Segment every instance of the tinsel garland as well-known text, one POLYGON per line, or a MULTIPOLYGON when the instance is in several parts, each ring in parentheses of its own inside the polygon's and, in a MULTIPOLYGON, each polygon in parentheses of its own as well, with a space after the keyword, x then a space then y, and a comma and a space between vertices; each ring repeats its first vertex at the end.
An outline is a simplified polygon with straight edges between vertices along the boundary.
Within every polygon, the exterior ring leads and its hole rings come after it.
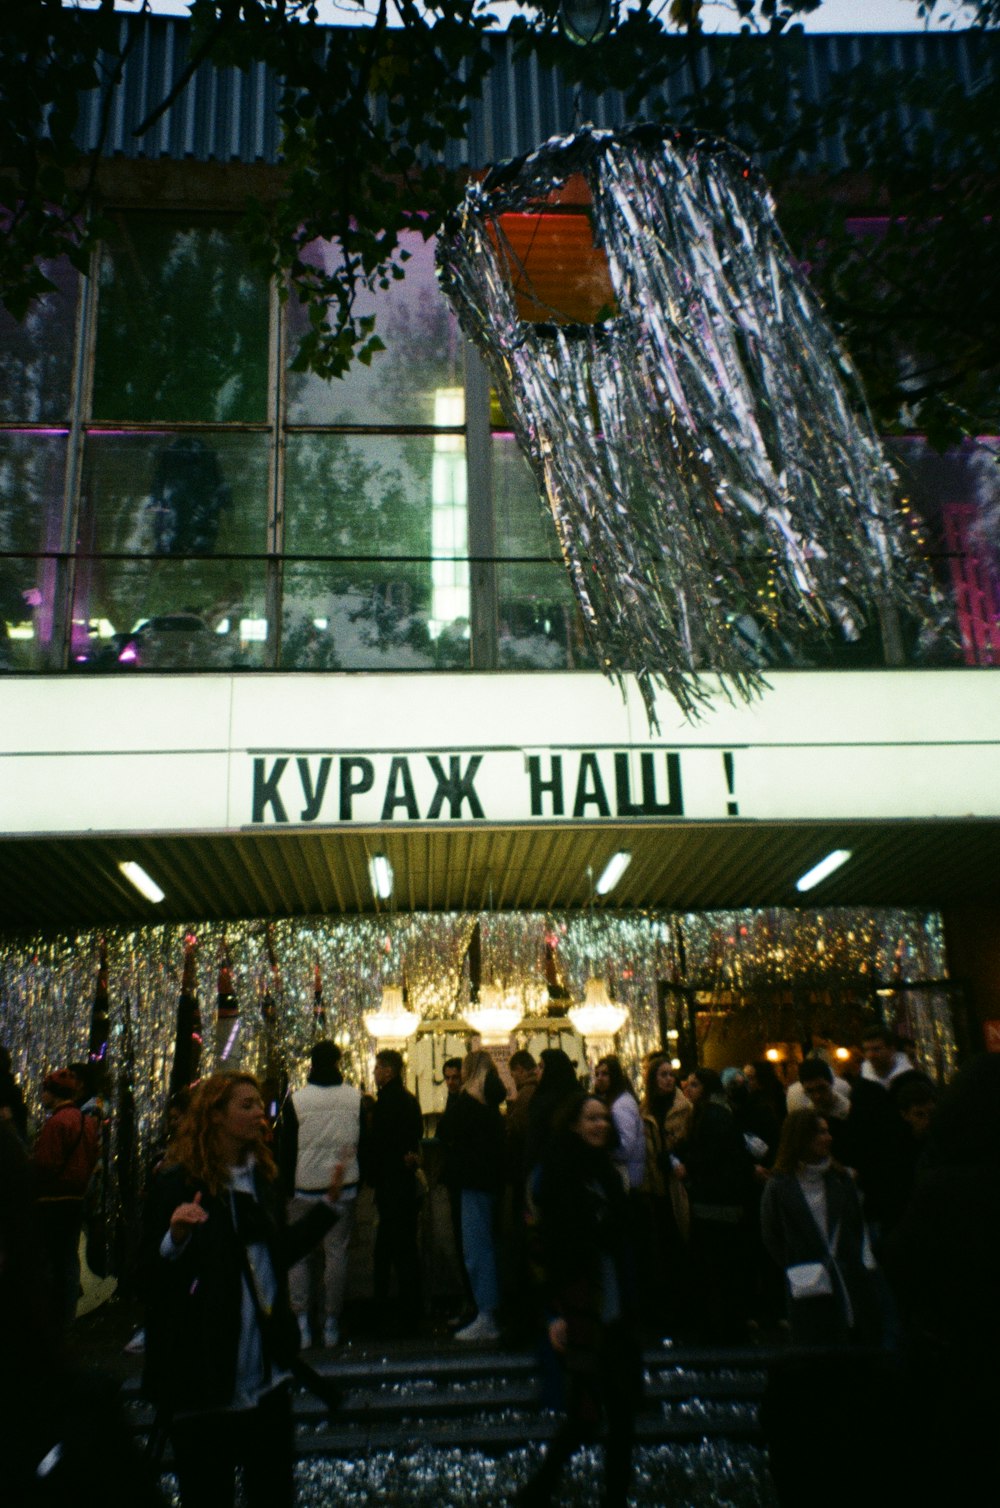
POLYGON ((748 911, 694 914, 619 912, 438 914, 166 926, 0 938, 0 1032, 38 1125, 41 1077, 51 1068, 86 1058, 96 976, 106 949, 109 1034, 105 1061, 112 1077, 115 1149, 110 1170, 111 1196, 129 1223, 162 1131, 186 963, 205 1024, 200 1072, 219 1068, 228 1034, 210 1026, 220 998, 239 1001, 239 1036, 224 1065, 264 1074, 270 1053, 282 1078, 293 1086, 304 1081, 310 1047, 317 1037, 316 970, 321 976, 325 1033, 343 1047, 347 1077, 370 1086, 374 1051, 362 1014, 378 1006, 383 985, 406 983, 410 1005, 427 1021, 454 1018, 468 1002, 467 949, 478 919, 483 943, 484 975, 519 995, 527 1014, 547 1009, 546 952, 568 1000, 580 1000, 590 974, 601 976, 630 1014, 617 1045, 633 1076, 644 1053, 659 1044, 658 989, 668 984, 666 1026, 678 1027, 679 999, 749 1011, 762 1034, 777 991, 869 1000, 876 985, 899 991, 885 1001, 886 1020, 903 1022, 915 1038, 923 1066, 947 1080, 957 1061, 948 995, 938 984, 946 975, 942 922, 937 913, 836 908, 819 911, 748 911), (219 958, 226 958, 225 992, 220 990, 219 958))
POLYGON ((868 414, 859 381, 779 231, 767 185, 746 157, 719 139, 648 126, 615 133, 585 127, 473 182, 438 242, 438 275, 468 337, 478 345, 553 518, 574 592, 601 666, 612 676, 634 671, 654 723, 654 685, 663 684, 690 716, 708 696, 697 674, 709 668, 745 698, 758 689, 769 654, 808 656, 818 631, 851 639, 888 608, 930 620, 936 599, 926 565, 915 554, 893 502, 894 476, 868 414), (579 179, 585 181, 594 245, 607 256, 607 301, 588 324, 566 322, 584 315, 546 307, 532 280, 531 245, 520 255, 505 232, 503 216, 536 221, 580 207, 579 179))
MULTIPOLYGON (((433 1504, 461 1508, 465 1505, 509 1502, 541 1460, 538 1448, 526 1448, 497 1455, 468 1448, 436 1448, 416 1445, 395 1450, 360 1450, 353 1458, 307 1457, 296 1463, 296 1501, 304 1508, 325 1508, 333 1502, 345 1508, 364 1508, 375 1503, 421 1508, 433 1504)), ((763 1449, 752 1445, 706 1439, 696 1444, 675 1444, 636 1448, 633 1459, 634 1477, 628 1501, 646 1508, 660 1508, 667 1502, 688 1508, 774 1508, 776 1501, 763 1449)), ((600 1502, 603 1479, 603 1452, 592 1446, 579 1450, 568 1464, 553 1503, 578 1508, 600 1502)), ((179 1504, 175 1478, 167 1476, 163 1483, 172 1504, 179 1504)))

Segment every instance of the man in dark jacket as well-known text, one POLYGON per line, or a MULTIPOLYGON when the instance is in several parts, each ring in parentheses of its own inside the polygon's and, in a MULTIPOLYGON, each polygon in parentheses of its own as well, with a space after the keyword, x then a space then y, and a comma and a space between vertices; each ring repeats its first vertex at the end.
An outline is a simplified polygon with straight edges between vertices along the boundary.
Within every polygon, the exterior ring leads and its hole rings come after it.
POLYGON ((375 1081, 378 1093, 372 1116, 370 1136, 366 1150, 366 1180, 374 1189, 378 1220, 374 1252, 374 1297, 380 1322, 385 1328, 412 1329, 419 1326, 422 1308, 417 1226, 421 1193, 417 1178, 424 1121, 418 1100, 402 1084, 403 1058, 395 1049, 384 1049, 375 1056, 375 1081), (389 1326, 389 1292, 393 1269, 397 1278, 400 1314, 399 1326, 389 1326))
POLYGON ((806 1059, 799 1067, 799 1080, 813 1107, 826 1118, 833 1141, 833 1156, 838 1162, 856 1172, 872 1237, 877 1242, 881 1223, 894 1205, 893 1186, 897 1176, 896 1169, 905 1130, 891 1096, 883 1089, 860 1078, 852 1084, 849 1105, 845 1113, 843 1104, 834 1093, 832 1072, 829 1065, 820 1059, 806 1059))

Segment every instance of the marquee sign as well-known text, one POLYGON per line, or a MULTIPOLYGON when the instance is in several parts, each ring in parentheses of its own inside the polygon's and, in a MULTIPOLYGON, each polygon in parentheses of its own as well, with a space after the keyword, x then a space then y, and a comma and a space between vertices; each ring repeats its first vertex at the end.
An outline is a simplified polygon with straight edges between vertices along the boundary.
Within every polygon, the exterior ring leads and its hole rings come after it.
POLYGON ((680 721, 673 703, 660 706, 661 729, 651 733, 637 694, 622 695, 602 677, 590 674, 205 676, 80 679, 20 678, 6 682, 0 740, 0 831, 18 833, 229 831, 259 829, 521 824, 726 822, 1000 816, 1000 674, 970 671, 775 674, 762 700, 747 706, 719 701, 698 724, 680 721))

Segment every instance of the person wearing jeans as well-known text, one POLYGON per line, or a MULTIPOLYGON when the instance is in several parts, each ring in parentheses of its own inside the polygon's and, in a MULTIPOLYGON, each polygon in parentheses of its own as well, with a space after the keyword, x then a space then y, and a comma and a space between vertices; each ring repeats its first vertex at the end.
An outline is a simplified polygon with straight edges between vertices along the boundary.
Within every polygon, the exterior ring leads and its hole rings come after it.
POLYGON ((498 1197, 504 1181, 506 1144, 503 1124, 498 1107, 506 1094, 489 1053, 483 1050, 468 1053, 462 1063, 462 1088, 453 1112, 457 1159, 456 1177, 461 1190, 461 1211, 463 1258, 477 1309, 475 1318, 455 1335, 461 1341, 488 1341, 498 1339, 497 1312, 499 1301, 495 1232, 498 1197))

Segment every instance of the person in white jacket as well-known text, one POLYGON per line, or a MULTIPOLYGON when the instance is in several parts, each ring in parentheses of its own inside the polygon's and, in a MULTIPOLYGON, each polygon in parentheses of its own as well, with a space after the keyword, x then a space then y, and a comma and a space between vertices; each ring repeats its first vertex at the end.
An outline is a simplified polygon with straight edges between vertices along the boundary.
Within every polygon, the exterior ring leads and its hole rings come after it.
POLYGON ((324 1196, 324 1180, 331 1165, 343 1163, 345 1179, 338 1204, 339 1220, 305 1258, 289 1271, 290 1303, 298 1321, 303 1346, 316 1337, 312 1322, 322 1314, 322 1344, 328 1348, 339 1344, 341 1315, 346 1284, 349 1244, 353 1227, 359 1180, 358 1147, 360 1137, 362 1098, 359 1089, 344 1082, 340 1068, 341 1050, 333 1041, 318 1041, 312 1049, 308 1083, 291 1095, 282 1113, 280 1157, 287 1191, 291 1192, 288 1209, 290 1221, 299 1218, 324 1196))
POLYGON ((621 1174, 627 1190, 639 1190, 645 1178, 646 1146, 645 1130, 635 1094, 617 1057, 612 1055, 600 1059, 595 1068, 593 1084, 595 1093, 607 1106, 610 1112, 617 1143, 611 1149, 611 1158, 621 1174))

